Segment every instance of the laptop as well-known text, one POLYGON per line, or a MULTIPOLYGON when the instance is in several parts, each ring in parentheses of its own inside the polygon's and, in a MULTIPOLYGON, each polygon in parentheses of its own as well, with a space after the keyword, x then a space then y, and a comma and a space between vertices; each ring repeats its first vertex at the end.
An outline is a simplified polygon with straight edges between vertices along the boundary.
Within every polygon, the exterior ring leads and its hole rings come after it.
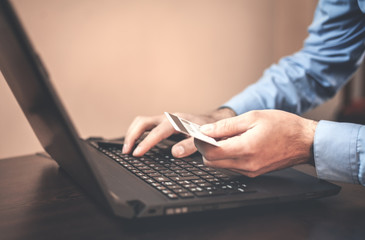
POLYGON ((136 157, 122 154, 123 138, 111 140, 100 138, 81 139, 78 134, 52 84, 45 68, 36 52, 32 46, 11 4, 6 0, 0 0, 0 69, 31 126, 44 149, 72 179, 84 189, 88 195, 115 215, 127 219, 143 218, 170 215, 184 214, 214 210, 235 208, 263 204, 271 204, 324 197, 337 194, 340 190, 339 186, 303 173, 291 168, 273 172, 254 178, 250 178, 225 170, 211 168, 204 165, 201 156, 197 153, 189 157, 180 159, 175 158, 170 154, 171 146, 176 140, 177 135, 161 142, 143 157, 136 157))

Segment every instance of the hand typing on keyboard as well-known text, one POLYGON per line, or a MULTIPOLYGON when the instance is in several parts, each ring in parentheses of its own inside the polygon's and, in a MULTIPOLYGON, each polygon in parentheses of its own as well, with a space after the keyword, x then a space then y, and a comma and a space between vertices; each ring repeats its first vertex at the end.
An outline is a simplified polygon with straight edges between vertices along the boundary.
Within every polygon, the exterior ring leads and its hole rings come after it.
MULTIPOLYGON (((131 153, 135 156, 142 156, 154 146, 162 140, 169 137, 176 132, 163 113, 162 115, 147 117, 136 117, 130 126, 126 134, 124 143, 123 152, 125 154, 129 154, 131 153), (133 149, 136 142, 146 131, 150 131, 148 135, 133 149)), ((181 114, 183 113, 175 114, 190 121, 201 125, 204 124, 215 122, 222 119, 235 116, 235 113, 231 109, 223 108, 204 115, 181 114)), ((192 138, 188 138, 175 144, 172 148, 172 154, 176 157, 183 157, 188 156, 197 151, 192 138)))

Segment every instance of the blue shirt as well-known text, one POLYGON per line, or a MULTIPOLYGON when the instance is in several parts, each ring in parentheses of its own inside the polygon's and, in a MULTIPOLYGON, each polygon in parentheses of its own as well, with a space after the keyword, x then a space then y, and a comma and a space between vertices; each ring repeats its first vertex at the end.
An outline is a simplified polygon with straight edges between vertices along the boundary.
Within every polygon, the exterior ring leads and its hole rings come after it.
MULTIPOLYGON (((223 105, 232 108, 238 115, 252 110, 269 109, 280 109, 297 114, 301 114, 313 108, 334 96, 349 79, 359 66, 364 57, 365 43, 365 0, 320 0, 316 9, 313 21, 308 30, 309 34, 302 49, 291 56, 283 58, 276 64, 267 69, 259 81, 250 86, 223 105)), ((324 179, 355 183, 359 183, 365 186, 365 126, 356 124, 342 123, 327 121, 320 121, 317 126, 314 139, 314 157, 318 177, 324 179)))

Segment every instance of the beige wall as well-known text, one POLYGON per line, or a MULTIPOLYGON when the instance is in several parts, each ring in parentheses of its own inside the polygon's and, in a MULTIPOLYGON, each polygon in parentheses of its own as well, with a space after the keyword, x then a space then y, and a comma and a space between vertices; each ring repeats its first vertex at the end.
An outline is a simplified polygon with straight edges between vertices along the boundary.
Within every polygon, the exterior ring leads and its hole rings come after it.
MULTIPOLYGON (((147 115, 160 114, 164 111, 182 111, 198 113, 215 108, 259 78, 265 68, 282 56, 299 50, 306 35, 306 29, 311 21, 316 1, 284 0, 229 0, 190 0, 186 1, 158 0, 109 0, 105 1, 87 0, 52 0, 13 0, 34 45, 43 59, 53 82, 81 136, 100 135, 108 137, 116 137, 124 134, 129 124, 136 115, 147 115)), ((41 151, 41 148, 21 111, 1 75, 0 78, 0 154, 0 158, 41 151)), ((320 110, 313 118, 330 118, 333 112, 320 110)))

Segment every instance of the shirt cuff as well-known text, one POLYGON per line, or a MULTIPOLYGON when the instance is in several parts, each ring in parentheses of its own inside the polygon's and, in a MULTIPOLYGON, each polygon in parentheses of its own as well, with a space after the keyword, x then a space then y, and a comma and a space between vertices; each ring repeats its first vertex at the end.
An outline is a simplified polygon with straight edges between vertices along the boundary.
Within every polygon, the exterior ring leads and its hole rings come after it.
POLYGON ((317 174, 318 177, 322 179, 330 180, 353 183, 359 184, 359 158, 357 149, 358 147, 358 137, 362 125, 347 123, 342 123, 327 121, 320 121, 317 126, 314 139, 314 157, 317 174))
POLYGON ((252 110, 262 110, 267 108, 258 94, 256 93, 255 88, 255 84, 250 86, 232 98, 221 106, 222 107, 226 107, 230 108, 238 115, 248 112, 252 110))

